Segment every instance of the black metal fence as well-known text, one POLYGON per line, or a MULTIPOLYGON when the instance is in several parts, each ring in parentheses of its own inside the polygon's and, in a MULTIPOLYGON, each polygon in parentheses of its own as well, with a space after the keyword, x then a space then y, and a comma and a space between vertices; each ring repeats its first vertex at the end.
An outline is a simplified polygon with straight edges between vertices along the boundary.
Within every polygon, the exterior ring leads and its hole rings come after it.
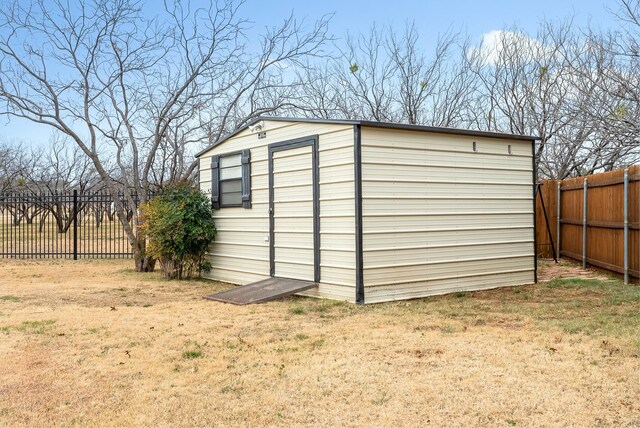
MULTIPOLYGON (((38 194, 32 193, 0 195, 0 258, 124 258, 132 256, 132 250, 123 226, 115 212, 113 198, 107 193, 80 194, 75 190, 72 194, 38 194)), ((133 228, 136 212, 127 212, 127 220, 133 228)))

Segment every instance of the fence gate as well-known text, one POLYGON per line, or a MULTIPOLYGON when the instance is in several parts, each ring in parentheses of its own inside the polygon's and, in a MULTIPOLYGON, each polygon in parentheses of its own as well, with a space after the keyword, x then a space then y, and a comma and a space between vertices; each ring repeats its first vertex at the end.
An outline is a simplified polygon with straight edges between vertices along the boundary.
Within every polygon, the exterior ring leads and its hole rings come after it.
MULTIPOLYGON (((29 193, 0 195, 0 258, 124 258, 133 256, 131 247, 123 227, 115 213, 113 199, 108 193, 79 194, 75 191, 68 194, 41 194, 29 193)), ((126 214, 128 222, 133 226, 135 212, 130 212, 126 214)))

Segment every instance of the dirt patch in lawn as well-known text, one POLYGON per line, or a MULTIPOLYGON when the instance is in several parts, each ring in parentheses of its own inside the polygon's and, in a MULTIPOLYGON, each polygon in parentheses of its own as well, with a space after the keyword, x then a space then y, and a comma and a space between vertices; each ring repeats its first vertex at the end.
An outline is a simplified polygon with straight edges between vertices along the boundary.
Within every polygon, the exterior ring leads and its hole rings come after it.
POLYGON ((572 261, 561 259, 556 264, 553 260, 543 259, 539 259, 539 268, 538 279, 541 283, 555 279, 577 278, 586 279, 613 280, 614 278, 605 274, 601 271, 596 270, 589 267, 585 269, 580 265, 572 261))
POLYGON ((535 285, 360 307, 345 303, 295 297, 266 304, 242 307, 202 300, 200 296, 225 289, 228 285, 206 281, 165 282, 156 274, 137 274, 130 270, 132 261, 0 261, 0 426, 25 425, 345 425, 349 426, 442 425, 541 426, 556 425, 640 425, 640 288, 605 278, 565 278, 535 285))

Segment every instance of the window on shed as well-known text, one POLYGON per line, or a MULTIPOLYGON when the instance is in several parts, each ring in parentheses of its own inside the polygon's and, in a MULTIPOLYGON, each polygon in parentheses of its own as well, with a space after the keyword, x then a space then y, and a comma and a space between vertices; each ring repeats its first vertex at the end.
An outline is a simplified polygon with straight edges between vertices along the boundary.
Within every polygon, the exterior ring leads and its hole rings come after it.
POLYGON ((242 177, 241 154, 237 154, 235 155, 225 156, 221 157, 219 165, 220 169, 220 177, 219 181, 220 191, 220 206, 225 207, 242 206, 242 177))
POLYGON ((228 207, 238 207, 251 208, 250 181, 250 150, 244 150, 240 152, 216 156, 212 157, 212 205, 214 209, 218 209, 228 207))

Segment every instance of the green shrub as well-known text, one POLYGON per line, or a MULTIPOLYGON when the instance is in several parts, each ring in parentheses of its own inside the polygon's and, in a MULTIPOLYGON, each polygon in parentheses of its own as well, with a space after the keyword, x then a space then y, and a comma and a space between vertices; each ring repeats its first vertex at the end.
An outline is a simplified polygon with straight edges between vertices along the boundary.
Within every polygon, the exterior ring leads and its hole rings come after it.
POLYGON ((165 279, 177 279, 190 278, 199 275, 201 271, 208 271, 211 267, 204 257, 206 251, 215 238, 216 231, 209 199, 204 193, 187 183, 181 183, 163 189, 161 193, 153 198, 147 204, 141 205, 142 221, 142 229, 149 241, 148 253, 159 260, 165 279))

